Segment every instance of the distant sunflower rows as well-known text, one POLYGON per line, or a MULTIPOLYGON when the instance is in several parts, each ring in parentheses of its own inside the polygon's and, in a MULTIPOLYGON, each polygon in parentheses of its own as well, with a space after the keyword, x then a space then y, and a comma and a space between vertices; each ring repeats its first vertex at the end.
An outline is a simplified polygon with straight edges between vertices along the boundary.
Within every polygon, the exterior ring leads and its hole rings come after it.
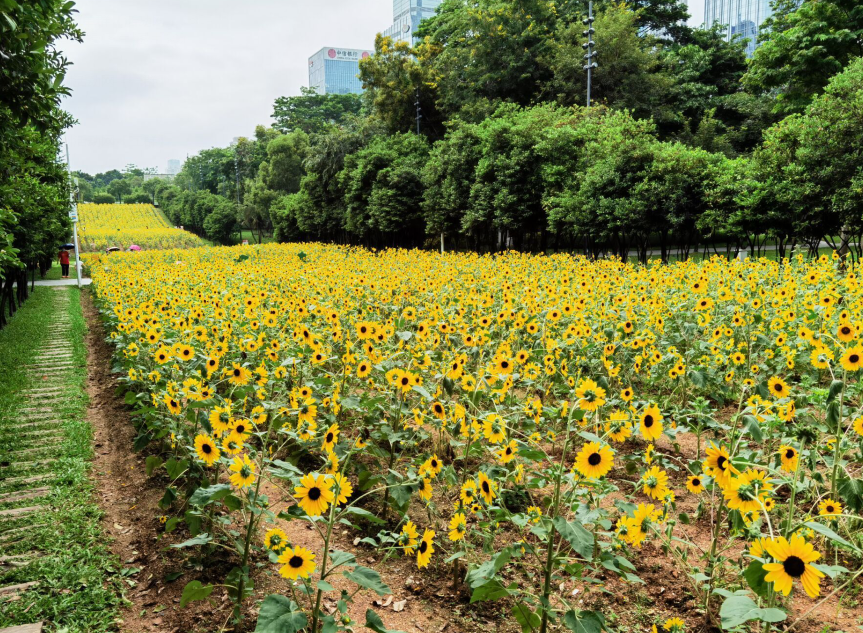
POLYGON ((189 248, 206 245, 204 241, 190 232, 173 227, 157 208, 149 204, 101 204, 83 203, 78 205, 79 219, 79 239, 82 252, 98 252, 114 246, 126 251, 133 243, 145 250, 157 250, 177 248, 189 248))
MULTIPOLYGON (((417 567, 455 573, 475 601, 506 598, 531 629, 560 620, 600 631, 604 596, 595 587, 610 573, 634 583, 644 568, 637 550, 655 540, 669 569, 687 569, 692 593, 706 609, 745 618, 721 617, 730 629, 749 620, 783 621, 795 587, 814 599, 828 582, 838 591, 863 570, 860 512, 863 507, 863 391, 857 378, 862 365, 863 286, 857 265, 836 258, 689 262, 645 266, 573 256, 445 254, 304 244, 169 251, 92 258, 94 286, 130 390, 172 481, 189 480, 191 515, 169 487, 163 506, 178 511, 166 524, 232 547, 240 533, 250 540, 236 550, 241 570, 256 546, 291 580, 303 583, 310 602, 290 606, 317 626, 321 596, 334 572, 377 592, 383 587, 347 553, 331 559, 332 526, 364 521, 366 536, 359 541, 381 553, 414 557, 417 567), (292 520, 310 520, 322 538, 317 552, 290 542, 286 525, 292 520), (289 507, 274 513, 260 496, 264 481, 284 491, 289 507), (222 504, 235 523, 203 511, 209 503, 222 504), (569 603, 573 588, 581 590, 579 607, 569 603)), ((668 612, 663 629, 681 633, 687 622, 668 612)))

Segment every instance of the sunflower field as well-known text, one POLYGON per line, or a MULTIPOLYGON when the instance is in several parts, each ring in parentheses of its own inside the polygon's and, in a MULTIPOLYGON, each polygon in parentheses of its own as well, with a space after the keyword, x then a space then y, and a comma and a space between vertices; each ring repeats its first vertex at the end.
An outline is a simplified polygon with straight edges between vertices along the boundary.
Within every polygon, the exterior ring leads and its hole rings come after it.
MULTIPOLYGON (((228 589, 237 619, 249 613, 255 570, 263 565, 278 573, 282 584, 259 604, 258 631, 339 631, 352 629, 357 591, 388 594, 387 564, 409 563, 415 576, 459 588, 464 601, 495 615, 502 630, 545 633, 552 628, 584 633, 607 631, 785 630, 815 613, 825 622, 860 591, 863 568, 863 392, 857 375, 863 365, 863 290, 857 266, 835 258, 688 262, 645 266, 566 255, 483 255, 294 244, 89 256, 93 285, 139 425, 135 448, 148 450, 147 471, 168 475, 160 509, 165 532, 183 534, 176 548, 229 564, 224 578, 187 583, 182 603, 205 598, 220 584, 228 589), (686 598, 660 619, 632 620, 631 607, 614 603, 615 588, 636 587, 652 595, 658 578, 674 577, 685 585, 686 598), (290 526, 307 522, 315 545, 296 543, 290 526), (372 550, 384 559, 376 570, 360 564, 359 552, 372 550), (336 533, 354 532, 354 552, 335 547, 336 533)), ((376 610, 367 609, 364 625, 379 633, 388 631, 376 610)))
POLYGON ((118 247, 125 251, 130 245, 135 244, 146 250, 159 249, 188 248, 205 245, 204 241, 190 232, 173 227, 159 210, 149 204, 103 204, 83 203, 78 205, 80 245, 82 252, 102 251, 110 247, 118 247))

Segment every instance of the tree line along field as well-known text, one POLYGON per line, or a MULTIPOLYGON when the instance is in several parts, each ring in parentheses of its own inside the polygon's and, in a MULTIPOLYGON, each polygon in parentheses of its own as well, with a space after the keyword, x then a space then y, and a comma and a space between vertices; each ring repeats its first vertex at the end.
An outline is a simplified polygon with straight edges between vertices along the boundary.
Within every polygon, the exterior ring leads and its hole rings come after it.
POLYGON ((83 203, 78 205, 79 221, 78 226, 81 252, 103 251, 114 246, 126 251, 133 243, 145 249, 189 248, 204 245, 204 241, 192 233, 173 227, 159 210, 150 204, 103 204, 83 203))
POLYGON ((204 563, 196 578, 184 581, 183 606, 227 590, 236 617, 250 617, 257 631, 339 630, 363 625, 379 633, 389 630, 392 611, 362 596, 397 594, 406 573, 425 599, 457 613, 466 604, 503 630, 582 632, 652 630, 854 630, 863 614, 857 605, 863 562, 860 524, 863 507, 863 416, 858 372, 863 364, 859 267, 836 257, 632 264, 570 256, 446 254, 400 250, 380 251, 311 243, 87 255, 96 302, 107 328, 137 428, 136 450, 147 449, 147 473, 167 484, 155 514, 176 556, 204 563), (269 590, 259 605, 250 597, 253 584, 269 590), (364 564, 369 552, 381 559, 373 568, 364 564), (454 598, 441 598, 445 586, 454 587, 454 598))

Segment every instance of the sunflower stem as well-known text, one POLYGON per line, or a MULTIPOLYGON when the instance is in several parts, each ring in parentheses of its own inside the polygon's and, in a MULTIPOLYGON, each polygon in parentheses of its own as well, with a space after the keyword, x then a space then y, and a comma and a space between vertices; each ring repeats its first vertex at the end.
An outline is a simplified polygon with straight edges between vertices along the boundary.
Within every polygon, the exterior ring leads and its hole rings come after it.
POLYGON ((846 387, 847 371, 843 370, 842 388, 839 402, 835 438, 835 443, 833 461, 833 466, 831 480, 831 497, 835 499, 837 492, 837 482, 841 452, 840 446, 843 435, 843 411, 844 399, 846 387))
MULTIPOLYGON (((544 574, 541 627, 539 633, 547 633, 548 628, 549 610, 549 601, 552 571, 554 558, 554 531, 549 532, 547 550, 545 565, 544 574)), ((555 489, 549 515, 552 522, 556 519, 560 496, 561 482, 563 475, 566 453, 570 436, 570 426, 569 419, 567 419, 566 428, 566 434, 559 465, 555 479, 555 489)))

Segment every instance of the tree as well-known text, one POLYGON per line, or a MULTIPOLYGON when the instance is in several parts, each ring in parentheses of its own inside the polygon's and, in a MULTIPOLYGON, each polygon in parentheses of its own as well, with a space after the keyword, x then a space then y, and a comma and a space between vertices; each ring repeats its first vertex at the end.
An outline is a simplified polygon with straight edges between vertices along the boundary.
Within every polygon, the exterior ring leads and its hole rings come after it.
POLYGON ((115 202, 115 198, 109 193, 101 191, 94 194, 93 193, 92 202, 98 204, 111 204, 115 202))
POLYGON ((540 0, 445 0, 439 7, 436 15, 429 18, 421 24, 418 34, 424 42, 417 53, 422 62, 431 66, 431 76, 437 89, 437 106, 448 118, 466 109, 474 120, 478 120, 494 111, 500 101, 528 105, 536 100, 543 86, 547 85, 554 74, 549 65, 555 49, 553 36, 559 22, 555 4, 540 0))
POLYGON ((331 126, 342 124, 348 116, 360 114, 362 107, 362 96, 353 94, 331 94, 319 95, 314 88, 301 87, 301 96, 281 97, 276 99, 273 112, 274 128, 286 134, 296 131, 301 131, 307 134, 321 133, 331 126))
POLYGON ((5 149, 6 135, 16 126, 31 124, 39 131, 53 130, 67 126, 59 107, 61 97, 71 94, 63 82, 68 64, 66 57, 57 49, 57 42, 66 39, 81 42, 83 34, 74 21, 74 4, 61 0, 44 0, 37 2, 4 2, 0 11, 0 70, 0 154, 5 149))
MULTIPOLYGON (((316 240, 348 239, 345 218, 345 192, 339 177, 345 166, 346 157, 358 151, 385 131, 377 120, 366 118, 355 120, 351 125, 330 130, 329 134, 316 136, 308 149, 304 165, 306 173, 302 180, 298 199, 303 204, 291 203, 292 215, 300 232, 316 240)), ((287 201, 280 206, 287 209, 287 201)))
POLYGON ((421 173, 429 151, 429 145, 425 138, 411 133, 375 137, 367 146, 345 157, 344 169, 339 176, 339 182, 345 192, 346 229, 358 237, 379 245, 421 245, 425 234, 422 213, 423 188, 421 173))
POLYGON ((417 129, 417 106, 421 115, 419 131, 435 138, 443 133, 441 117, 436 105, 435 74, 430 62, 430 54, 438 48, 427 43, 415 49, 405 42, 395 42, 390 38, 378 34, 375 41, 375 54, 359 62, 360 78, 365 89, 364 98, 374 116, 384 124, 389 132, 394 133, 413 131, 417 129))
POLYGON ((224 198, 220 198, 204 220, 203 226, 205 234, 209 239, 219 244, 228 244, 232 243, 238 225, 237 218, 237 210, 234 204, 224 198))
POLYGON ((122 178, 120 179, 112 180, 107 188, 108 192, 113 195, 116 200, 122 202, 124 196, 130 194, 132 190, 132 187, 128 179, 122 178))
POLYGON ((280 193, 293 193, 299 191, 300 181, 304 173, 303 164, 309 145, 309 136, 304 132, 299 130, 289 134, 276 137, 267 144, 267 162, 261 165, 261 170, 266 164, 266 175, 263 180, 268 188, 280 193))
POLYGON ((246 184, 247 193, 240 207, 240 211, 245 227, 252 231, 258 243, 262 242, 264 232, 271 227, 270 207, 277 197, 278 193, 267 187, 262 178, 246 184))
POLYGON ((662 52, 662 62, 671 80, 663 98, 670 107, 666 110, 667 116, 658 121, 660 136, 667 137, 673 135, 679 137, 688 132, 695 133, 705 118, 712 118, 718 125, 718 133, 723 134, 727 128, 739 121, 739 112, 735 109, 733 101, 726 101, 727 97, 741 92, 740 81, 746 69, 745 47, 739 38, 728 42, 719 24, 711 28, 693 30, 684 43, 673 43, 662 52))
POLYGON ((780 0, 776 13, 765 25, 760 45, 755 52, 743 81, 747 89, 753 93, 764 92, 775 94, 773 105, 776 112, 784 115, 802 112, 815 96, 821 93, 832 76, 842 71, 854 57, 863 56, 863 5, 857 0, 804 0, 798 5, 796 0, 780 0))
MULTIPOLYGON (((638 14, 626 5, 609 3, 597 13, 594 25, 596 30, 595 39, 601 62, 592 75, 592 101, 597 104, 604 104, 617 109, 628 109, 639 117, 657 116, 665 93, 669 90, 672 81, 663 71, 656 38, 639 34, 638 14)), ((585 41, 582 24, 578 21, 561 30, 551 66, 554 76, 548 90, 561 103, 567 105, 584 105, 586 101, 586 74, 583 68, 584 61, 581 43, 585 41)))
POLYGON ((157 200, 157 195, 163 190, 168 187, 169 183, 165 180, 158 178, 151 178, 142 182, 141 189, 150 196, 149 202, 156 204, 157 200))

